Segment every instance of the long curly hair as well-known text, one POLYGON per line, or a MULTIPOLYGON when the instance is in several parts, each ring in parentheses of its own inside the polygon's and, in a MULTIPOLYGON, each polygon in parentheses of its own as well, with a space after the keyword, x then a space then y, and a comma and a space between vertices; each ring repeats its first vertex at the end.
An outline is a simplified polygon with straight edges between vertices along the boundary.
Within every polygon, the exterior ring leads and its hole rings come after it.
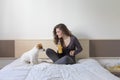
MULTIPOLYGON (((56 29, 59 28, 63 33, 64 34, 68 36, 72 36, 72 34, 65 24, 59 23, 61 24, 59 24, 55 26, 53 32, 54 42, 57 46, 59 39, 56 33, 56 29)), ((64 46, 64 43, 63 38, 60 38, 60 43, 61 41, 62 46, 64 46)))

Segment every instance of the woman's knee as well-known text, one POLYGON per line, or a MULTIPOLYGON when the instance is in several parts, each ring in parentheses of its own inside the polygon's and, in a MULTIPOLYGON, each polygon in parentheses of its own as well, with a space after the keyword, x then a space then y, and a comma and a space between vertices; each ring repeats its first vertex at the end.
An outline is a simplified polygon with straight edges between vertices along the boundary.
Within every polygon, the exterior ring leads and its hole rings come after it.
POLYGON ((53 49, 49 48, 46 50, 46 54, 49 55, 51 55, 56 53, 53 49))
POLYGON ((46 51, 46 53, 49 53, 54 50, 51 49, 49 47, 46 51))
POLYGON ((48 48, 46 51, 47 56, 53 60, 53 62, 57 61, 59 58, 56 53, 53 49, 48 48))

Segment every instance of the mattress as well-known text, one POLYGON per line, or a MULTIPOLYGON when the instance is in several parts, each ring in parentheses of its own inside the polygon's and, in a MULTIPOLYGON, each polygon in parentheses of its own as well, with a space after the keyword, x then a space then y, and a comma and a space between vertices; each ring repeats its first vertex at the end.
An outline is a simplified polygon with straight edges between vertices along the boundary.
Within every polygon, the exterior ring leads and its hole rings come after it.
POLYGON ((115 76, 99 64, 96 60, 92 59, 86 59, 82 60, 82 59, 77 62, 76 64, 70 65, 58 64, 54 64, 46 62, 42 62, 36 65, 32 65, 21 62, 20 59, 16 59, 16 60, 6 66, 1 70, 0 71, 0 80, 120 80, 120 78, 119 78, 115 76))

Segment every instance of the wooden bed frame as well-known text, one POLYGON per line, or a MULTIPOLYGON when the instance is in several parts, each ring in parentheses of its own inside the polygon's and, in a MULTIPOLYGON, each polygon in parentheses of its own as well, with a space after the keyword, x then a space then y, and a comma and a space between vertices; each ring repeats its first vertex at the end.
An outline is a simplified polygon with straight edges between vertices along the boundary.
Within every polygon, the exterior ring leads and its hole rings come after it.
MULTIPOLYGON (((54 49, 56 52, 56 46, 53 42, 53 40, 15 40, 15 57, 17 58, 21 56, 24 52, 30 49, 37 43, 42 43, 42 44, 45 49, 50 48, 54 49)), ((76 56, 77 59, 82 58, 88 58, 89 56, 89 40, 85 39, 81 39, 79 40, 82 46, 83 50, 81 53, 76 56)), ((48 58, 46 54, 44 53, 46 52, 42 52, 41 54, 40 52, 39 58, 48 58)))
MULTIPOLYGON (((75 57, 80 58, 96 57, 95 58, 97 57, 110 58, 112 57, 113 58, 120 57, 120 40, 94 40, 83 39, 79 39, 80 42, 83 48, 83 51, 79 54, 77 54, 79 55, 75 57)), ((30 39, 32 40, 0 40, 0 57, 13 57, 17 58, 21 56, 25 51, 29 50, 37 43, 42 43, 42 44, 45 49, 50 48, 54 49, 55 51, 56 49, 56 48, 55 44, 54 44, 52 39, 48 39, 42 40, 40 39, 36 40, 30 39)), ((48 58, 45 53, 44 51, 43 54, 40 54, 39 58, 48 58)))

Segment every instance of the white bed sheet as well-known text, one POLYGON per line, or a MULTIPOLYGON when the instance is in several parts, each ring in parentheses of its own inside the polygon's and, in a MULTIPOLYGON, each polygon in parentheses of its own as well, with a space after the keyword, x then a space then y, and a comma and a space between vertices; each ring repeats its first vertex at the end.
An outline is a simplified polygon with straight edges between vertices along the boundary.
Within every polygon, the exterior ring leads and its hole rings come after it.
POLYGON ((83 61, 84 60, 79 60, 77 64, 71 65, 62 65, 46 63, 44 62, 37 65, 32 66, 21 62, 20 63, 20 59, 18 59, 16 60, 2 69, 1 71, 0 69, 0 80, 120 80, 120 78, 117 77, 112 74, 107 70, 102 67, 96 60, 92 59, 87 59, 83 61))
POLYGON ((31 65, 27 64, 24 63, 19 60, 21 59, 16 59, 16 60, 6 66, 2 69, 0 71, 0 80, 25 80, 25 75, 26 77, 32 67, 31 65))

